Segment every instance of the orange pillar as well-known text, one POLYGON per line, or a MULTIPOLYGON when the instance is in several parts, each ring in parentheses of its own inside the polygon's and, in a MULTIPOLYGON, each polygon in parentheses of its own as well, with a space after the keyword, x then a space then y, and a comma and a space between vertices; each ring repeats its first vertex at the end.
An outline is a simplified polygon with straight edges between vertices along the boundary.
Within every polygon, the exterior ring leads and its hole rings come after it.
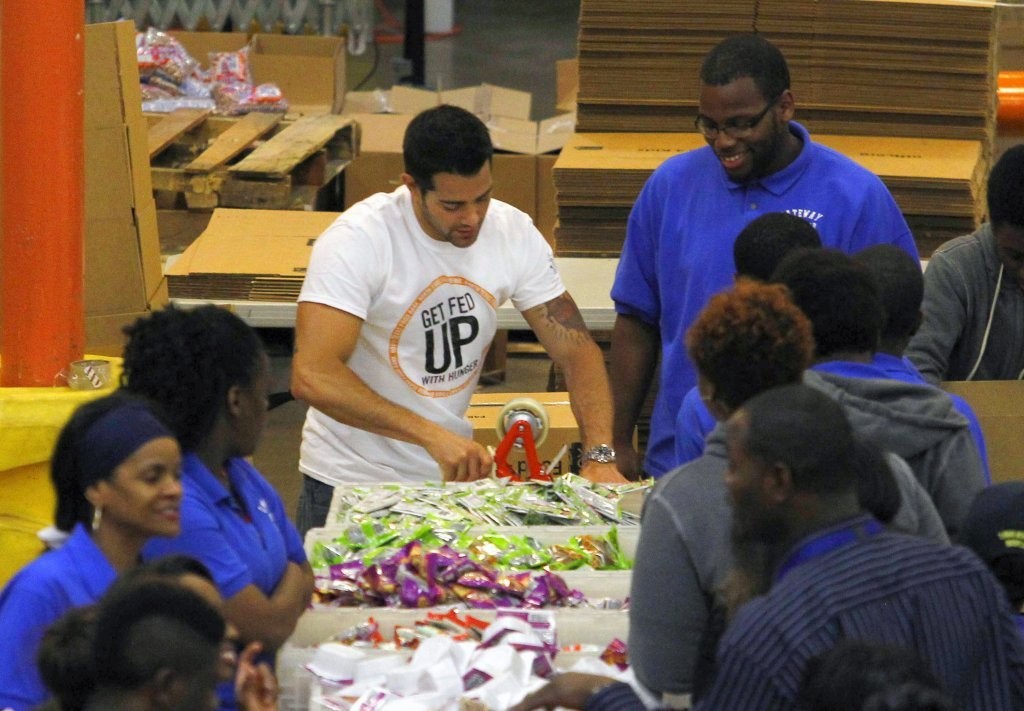
POLYGON ((83 132, 84 44, 84 3, 78 0, 0 0, 0 85, 3 89, 0 123, 0 255, 0 342, 2 349, 1 386, 50 386, 61 369, 82 355, 84 349, 82 248, 83 240, 84 145, 83 132))

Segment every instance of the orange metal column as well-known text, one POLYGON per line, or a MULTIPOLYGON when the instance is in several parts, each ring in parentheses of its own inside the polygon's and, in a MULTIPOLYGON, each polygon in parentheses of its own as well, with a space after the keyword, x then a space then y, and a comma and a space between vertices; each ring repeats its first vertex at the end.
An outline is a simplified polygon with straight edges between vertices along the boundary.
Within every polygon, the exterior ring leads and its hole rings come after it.
POLYGON ((0 179, 2 186, 0 221, 0 343, 3 347, 0 386, 48 386, 70 361, 81 358, 84 349, 82 248, 83 240, 83 174, 84 3, 76 0, 0 0, 0 85, 4 89, 0 122, 0 179))

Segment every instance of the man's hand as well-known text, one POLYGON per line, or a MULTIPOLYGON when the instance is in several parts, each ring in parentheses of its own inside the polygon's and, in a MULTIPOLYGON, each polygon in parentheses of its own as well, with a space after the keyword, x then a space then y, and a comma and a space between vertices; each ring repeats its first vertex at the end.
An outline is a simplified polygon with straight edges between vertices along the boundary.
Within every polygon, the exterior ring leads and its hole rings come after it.
POLYGON ((616 453, 616 460, 615 465, 619 473, 629 481, 638 481, 645 477, 642 468, 642 459, 630 441, 621 445, 617 443, 614 446, 616 453))
POLYGON ((245 711, 276 711, 279 688, 273 671, 267 663, 256 663, 256 658, 263 648, 260 642, 251 642, 239 656, 235 681, 236 697, 240 707, 245 711))
POLYGON ((438 432, 425 447, 427 451, 440 467, 443 481, 460 482, 469 482, 490 476, 494 459, 485 447, 474 441, 439 428, 438 432))
POLYGON ((590 696, 599 689, 615 682, 615 679, 605 676, 572 672, 557 675, 549 684, 523 698, 519 703, 512 707, 510 711, 531 711, 535 709, 553 710, 557 708, 582 709, 590 696))
POLYGON ((580 473, 583 477, 594 483, 607 484, 624 484, 629 482, 618 470, 615 463, 602 463, 591 460, 584 463, 581 468, 580 473))

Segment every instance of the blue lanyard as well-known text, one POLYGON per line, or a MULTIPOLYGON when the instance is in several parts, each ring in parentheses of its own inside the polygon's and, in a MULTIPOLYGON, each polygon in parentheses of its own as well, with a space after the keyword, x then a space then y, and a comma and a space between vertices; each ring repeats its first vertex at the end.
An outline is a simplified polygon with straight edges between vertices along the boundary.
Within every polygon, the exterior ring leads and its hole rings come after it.
POLYGON ((816 537, 801 546, 785 559, 775 576, 775 584, 793 569, 815 558, 819 557, 860 540, 876 535, 884 530, 883 524, 872 518, 864 520, 859 520, 840 529, 816 537))

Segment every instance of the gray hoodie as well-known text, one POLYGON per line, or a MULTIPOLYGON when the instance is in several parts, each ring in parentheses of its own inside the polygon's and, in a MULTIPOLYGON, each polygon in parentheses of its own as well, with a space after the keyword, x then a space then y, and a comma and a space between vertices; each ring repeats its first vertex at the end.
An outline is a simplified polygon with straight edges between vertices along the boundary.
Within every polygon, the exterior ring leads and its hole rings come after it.
POLYGON ((973 498, 986 484, 981 460, 966 420, 955 408, 947 395, 934 387, 892 380, 848 377, 832 373, 809 370, 804 375, 804 383, 826 393, 842 405, 855 431, 882 449, 893 452, 906 460, 921 484, 931 497, 951 539, 956 541, 963 520, 973 498))
MULTIPOLYGON (((957 238, 942 245, 931 257, 924 275, 923 323, 904 353, 929 382, 936 383, 943 380, 966 380, 979 356, 987 327, 1000 266, 991 225, 986 223, 973 234, 957 238)), ((1024 368, 1024 292, 1010 274, 1004 273, 982 360, 973 378, 977 380, 1015 380, 1024 368)))
MULTIPOLYGON (((723 476, 727 468, 724 428, 720 424, 709 434, 704 455, 661 477, 645 502, 631 585, 629 644, 631 665, 638 680, 657 696, 685 694, 692 692, 695 666, 703 633, 710 618, 714 597, 734 563, 730 540, 732 517, 723 476)), ((949 543, 937 512, 905 462, 891 454, 887 456, 903 501, 889 527, 944 543, 949 543)))

